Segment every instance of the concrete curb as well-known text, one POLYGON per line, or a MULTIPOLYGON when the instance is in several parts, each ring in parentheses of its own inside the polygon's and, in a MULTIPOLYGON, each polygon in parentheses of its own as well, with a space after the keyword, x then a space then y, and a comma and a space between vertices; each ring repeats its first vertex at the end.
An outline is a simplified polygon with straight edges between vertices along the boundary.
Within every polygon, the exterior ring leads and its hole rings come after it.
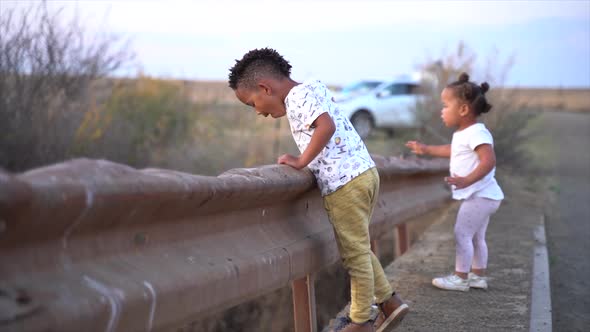
POLYGON ((545 217, 541 216, 540 224, 535 228, 534 233, 535 241, 533 269, 530 320, 530 332, 548 332, 552 331, 552 315, 551 296, 548 255, 545 231, 545 217))

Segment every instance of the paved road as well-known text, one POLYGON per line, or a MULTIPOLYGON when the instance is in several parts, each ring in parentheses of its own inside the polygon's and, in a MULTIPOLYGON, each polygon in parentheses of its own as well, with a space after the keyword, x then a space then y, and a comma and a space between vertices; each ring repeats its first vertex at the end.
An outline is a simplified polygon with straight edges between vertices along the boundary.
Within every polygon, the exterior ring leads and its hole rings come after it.
POLYGON ((590 331, 590 114, 547 113, 543 117, 546 134, 553 137, 552 155, 556 158, 554 166, 550 172, 553 176, 553 187, 556 195, 553 204, 549 205, 546 212, 546 227, 550 265, 554 331, 590 331))

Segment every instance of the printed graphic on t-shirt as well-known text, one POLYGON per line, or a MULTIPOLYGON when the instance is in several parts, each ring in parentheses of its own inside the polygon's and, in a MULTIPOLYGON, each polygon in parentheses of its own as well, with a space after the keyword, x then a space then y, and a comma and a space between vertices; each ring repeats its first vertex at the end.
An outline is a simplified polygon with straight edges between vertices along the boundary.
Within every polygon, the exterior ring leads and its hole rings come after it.
POLYGON ((368 169, 375 166, 362 140, 346 116, 342 114, 337 104, 333 102, 331 94, 324 84, 316 80, 309 80, 293 88, 285 99, 287 114, 293 137, 300 151, 303 152, 309 144, 314 131, 313 123, 322 113, 328 113, 332 118, 336 127, 336 131, 326 146, 320 153, 308 166, 316 177, 319 188, 324 196, 333 192, 368 169))

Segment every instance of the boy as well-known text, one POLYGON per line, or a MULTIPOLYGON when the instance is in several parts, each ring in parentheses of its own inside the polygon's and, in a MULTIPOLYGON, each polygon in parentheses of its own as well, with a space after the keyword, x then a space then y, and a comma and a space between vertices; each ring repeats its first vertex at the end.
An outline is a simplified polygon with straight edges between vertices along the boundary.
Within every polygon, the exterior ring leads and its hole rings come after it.
POLYGON ((257 114, 277 118, 287 115, 293 136, 301 154, 297 156, 285 154, 278 158, 278 163, 301 169, 307 166, 313 172, 324 200, 324 205, 333 226, 340 254, 351 279, 351 298, 350 315, 337 324, 335 331, 374 331, 376 326, 380 331, 389 331, 400 322, 408 311, 408 307, 393 291, 378 260, 371 251, 368 225, 379 192, 379 177, 374 164, 364 144, 348 120, 333 101, 327 87, 315 79, 299 84, 290 78, 291 65, 276 50, 265 48, 250 51, 230 69, 229 84, 240 101, 254 108, 257 114), (374 295, 381 310, 377 325, 371 320, 371 309, 374 295))

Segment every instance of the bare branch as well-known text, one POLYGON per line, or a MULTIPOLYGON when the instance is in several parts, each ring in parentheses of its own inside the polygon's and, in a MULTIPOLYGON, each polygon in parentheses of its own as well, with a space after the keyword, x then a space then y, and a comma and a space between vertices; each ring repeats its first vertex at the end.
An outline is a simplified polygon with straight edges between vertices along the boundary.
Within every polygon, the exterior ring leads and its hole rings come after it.
POLYGON ((114 72, 133 59, 128 47, 128 43, 121 43, 117 36, 100 36, 90 39, 79 23, 77 15, 65 23, 63 10, 49 11, 46 1, 42 1, 25 8, 14 7, 0 12, 0 119, 0 132, 9 134, 0 135, 0 165, 10 170, 21 170, 67 158, 75 131, 84 115, 85 109, 81 106, 85 101, 91 83, 114 72))

